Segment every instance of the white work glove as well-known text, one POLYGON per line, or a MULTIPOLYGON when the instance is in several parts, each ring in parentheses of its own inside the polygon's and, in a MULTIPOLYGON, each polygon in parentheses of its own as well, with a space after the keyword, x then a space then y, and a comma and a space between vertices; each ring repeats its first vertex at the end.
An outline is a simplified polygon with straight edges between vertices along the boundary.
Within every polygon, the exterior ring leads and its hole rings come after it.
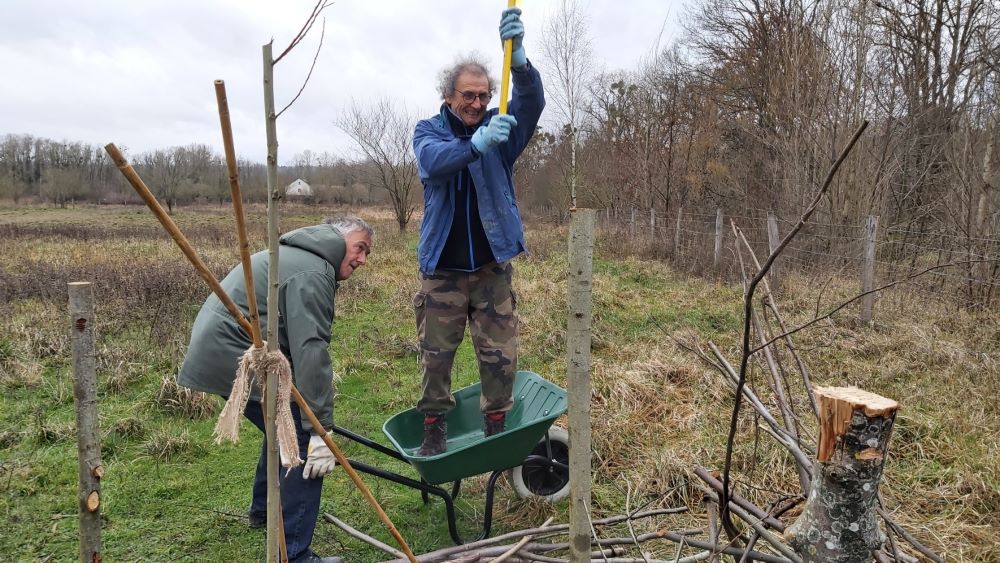
POLYGON ((315 433, 312 433, 307 450, 307 456, 303 470, 303 479, 321 478, 332 472, 337 463, 335 456, 327 446, 322 437, 315 433))

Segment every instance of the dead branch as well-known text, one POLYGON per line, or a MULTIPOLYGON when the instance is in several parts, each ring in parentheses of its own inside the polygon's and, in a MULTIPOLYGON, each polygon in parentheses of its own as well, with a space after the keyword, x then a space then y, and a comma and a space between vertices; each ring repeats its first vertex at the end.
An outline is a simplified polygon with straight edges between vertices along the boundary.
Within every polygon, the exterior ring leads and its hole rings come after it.
MULTIPOLYGON (((784 523, 772 516, 743 497, 734 493, 731 496, 731 501, 756 517, 760 519, 771 528, 779 532, 784 531, 785 527, 784 523)), ((696 466, 694 471, 696 475, 717 493, 722 490, 722 483, 715 478, 706 468, 700 466, 696 466)))
MULTIPOLYGON (((533 537, 531 534, 523 538, 512 547, 499 556, 491 560, 490 563, 501 563, 516 553, 528 543, 533 537)), ((549 525, 554 519, 554 517, 550 517, 539 527, 543 528, 549 525)))
POLYGON ((406 555, 402 552, 362 532, 356 529, 339 519, 328 513, 324 513, 324 519, 334 524, 351 536, 390 554, 395 557, 406 560, 406 555))
POLYGON ((765 261, 761 268, 748 285, 744 298, 744 320, 742 344, 742 354, 727 442, 722 482, 723 486, 720 500, 721 518, 724 526, 731 539, 735 539, 739 534, 732 522, 729 511, 730 472, 736 432, 738 425, 740 406, 742 402, 742 390, 745 385, 746 375, 750 354, 750 326, 754 291, 777 258, 803 227, 813 213, 829 187, 840 166, 844 162, 863 132, 868 127, 868 121, 863 121, 830 169, 823 184, 817 192, 813 200, 794 227, 790 230, 765 261))

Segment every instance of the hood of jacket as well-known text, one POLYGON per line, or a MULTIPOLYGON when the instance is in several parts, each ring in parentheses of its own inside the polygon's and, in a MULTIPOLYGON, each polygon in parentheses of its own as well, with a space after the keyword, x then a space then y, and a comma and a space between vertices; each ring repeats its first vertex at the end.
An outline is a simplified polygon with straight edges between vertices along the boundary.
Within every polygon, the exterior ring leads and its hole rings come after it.
POLYGON ((338 231, 330 225, 320 224, 301 228, 288 232, 279 239, 279 244, 286 246, 302 249, 321 257, 338 271, 346 253, 345 241, 338 231))

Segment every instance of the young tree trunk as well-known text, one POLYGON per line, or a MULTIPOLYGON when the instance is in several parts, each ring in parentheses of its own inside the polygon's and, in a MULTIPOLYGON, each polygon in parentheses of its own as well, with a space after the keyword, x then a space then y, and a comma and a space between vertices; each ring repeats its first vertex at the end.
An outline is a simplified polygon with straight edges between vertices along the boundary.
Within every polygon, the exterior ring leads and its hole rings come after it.
POLYGON ((821 432, 809 498, 803 512, 784 534, 793 549, 802 556, 803 562, 846 563, 871 560, 874 552, 882 546, 886 538, 877 525, 876 500, 886 452, 896 412, 899 407, 897 402, 857 388, 815 388, 819 404, 821 432))
POLYGON ((85 563, 99 561, 102 557, 101 522, 100 510, 101 504, 101 479, 105 473, 101 458, 99 416, 97 404, 97 388, 94 325, 94 300, 91 282, 73 282, 68 284, 74 376, 74 392, 78 441, 78 472, 80 561, 85 563))

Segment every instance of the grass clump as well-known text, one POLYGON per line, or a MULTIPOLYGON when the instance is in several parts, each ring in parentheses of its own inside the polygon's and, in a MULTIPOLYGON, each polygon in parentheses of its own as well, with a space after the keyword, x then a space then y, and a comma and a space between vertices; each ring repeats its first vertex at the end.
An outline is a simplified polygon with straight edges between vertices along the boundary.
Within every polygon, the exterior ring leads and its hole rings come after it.
POLYGON ((180 386, 172 376, 166 376, 162 378, 160 387, 153 400, 155 407, 164 412, 194 420, 203 420, 212 416, 217 412, 218 401, 215 396, 199 392, 180 386))
POLYGON ((187 430, 177 434, 168 429, 162 429, 148 438, 142 445, 142 450, 153 459, 160 462, 172 461, 182 457, 186 459, 203 451, 203 446, 195 441, 187 430))

